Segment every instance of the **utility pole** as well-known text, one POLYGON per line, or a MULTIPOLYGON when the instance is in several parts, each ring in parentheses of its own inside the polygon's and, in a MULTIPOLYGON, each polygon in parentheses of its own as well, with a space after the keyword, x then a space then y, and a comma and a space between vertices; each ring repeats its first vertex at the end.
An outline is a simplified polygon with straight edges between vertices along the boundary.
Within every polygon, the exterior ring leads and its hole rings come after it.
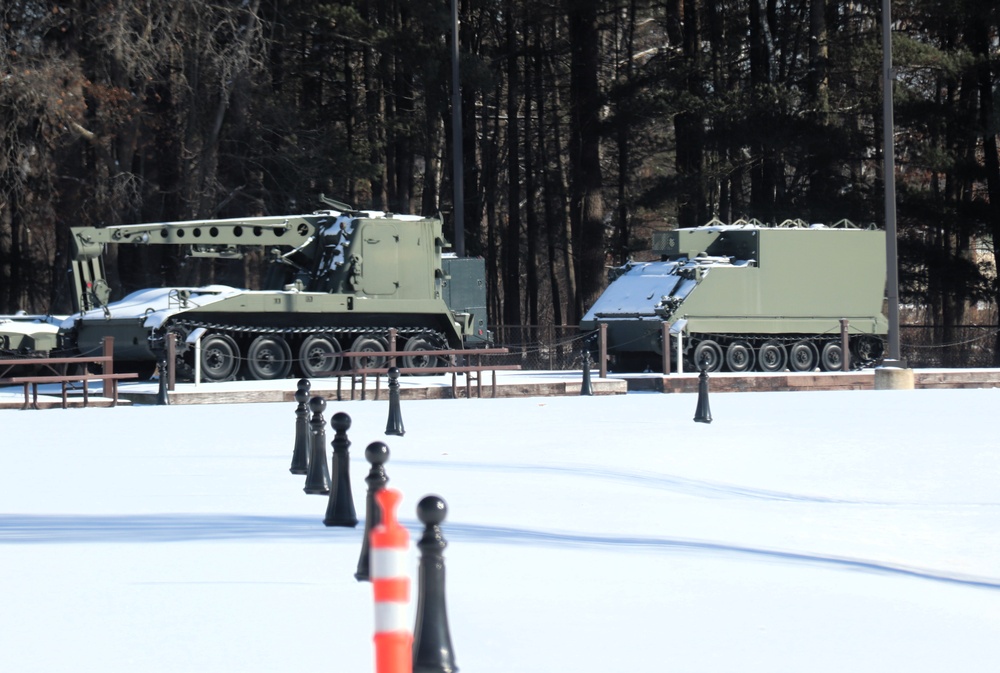
POLYGON ((883 79, 883 133, 884 137, 883 160, 884 196, 887 270, 888 354, 883 363, 888 366, 905 366, 900 357, 898 267, 894 156, 893 85, 895 80, 892 63, 891 32, 891 0, 882 0, 883 79))
POLYGON ((453 197, 454 245, 456 253, 459 257, 465 257, 464 214, 464 171, 462 145, 463 139, 459 58, 459 35, 458 0, 451 0, 452 26, 451 54, 452 60, 452 111, 453 161, 453 197))

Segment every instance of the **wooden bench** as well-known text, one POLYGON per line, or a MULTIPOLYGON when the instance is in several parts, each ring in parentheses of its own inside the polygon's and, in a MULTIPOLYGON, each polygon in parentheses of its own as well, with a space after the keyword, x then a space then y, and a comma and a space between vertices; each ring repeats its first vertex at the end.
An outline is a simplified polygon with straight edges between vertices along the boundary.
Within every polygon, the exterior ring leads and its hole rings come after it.
POLYGON ((492 371, 492 397, 496 398, 496 372, 500 370, 520 370, 522 365, 502 364, 484 364, 482 360, 484 356, 505 355, 509 353, 508 348, 473 348, 471 349, 452 349, 421 351, 387 351, 357 352, 347 351, 339 354, 353 360, 364 357, 372 359, 385 360, 388 364, 382 367, 357 367, 353 365, 348 369, 331 374, 337 377, 337 398, 339 402, 342 398, 341 378, 347 376, 351 377, 351 400, 355 399, 356 388, 360 383, 362 400, 366 399, 367 379, 373 375, 376 381, 375 400, 379 398, 381 377, 387 374, 390 367, 398 358, 409 357, 419 354, 442 358, 458 356, 475 362, 467 364, 426 367, 398 367, 400 375, 416 375, 451 374, 452 397, 457 397, 457 375, 466 374, 466 397, 471 397, 471 384, 475 379, 478 397, 482 397, 482 371, 492 371))
POLYGON ((83 382, 84 406, 89 403, 89 391, 86 382, 97 380, 103 382, 102 397, 113 399, 113 404, 118 405, 118 380, 138 378, 134 373, 113 374, 113 355, 114 341, 113 337, 105 337, 102 341, 101 354, 66 357, 41 357, 27 356, 0 359, 0 384, 24 385, 25 403, 24 408, 37 408, 38 385, 59 383, 61 387, 63 408, 67 408, 67 388, 70 383, 83 382), (16 369, 25 367, 33 368, 41 371, 27 375, 4 378, 16 369), (87 370, 92 365, 99 365, 102 373, 92 373, 87 370), (72 365, 78 366, 80 371, 68 372, 72 365))
POLYGON ((80 381, 83 385, 83 406, 89 406, 89 389, 86 383, 97 380, 110 383, 110 397, 112 401, 112 406, 117 406, 118 400, 118 381, 138 378, 137 373, 121 373, 97 374, 86 372, 77 374, 13 377, 4 380, 9 383, 23 385, 25 400, 23 409, 38 409, 38 386, 46 384, 60 384, 61 390, 62 409, 68 408, 68 385, 80 381))
POLYGON ((24 366, 43 368, 49 371, 53 375, 62 375, 70 365, 83 365, 98 364, 105 368, 113 362, 113 357, 109 355, 99 355, 101 356, 61 357, 31 357, 9 358, 0 359, 0 381, 9 381, 3 378, 15 368, 24 366))
MULTIPOLYGON (((471 397, 471 386, 475 380, 478 397, 482 398, 482 373, 489 370, 492 374, 491 397, 496 398, 496 372, 503 370, 520 370, 522 365, 502 365, 487 364, 483 365, 441 367, 409 368, 397 368, 401 375, 416 375, 451 374, 451 382, 452 396, 457 398, 457 375, 466 374, 465 389, 467 398, 471 397)), ((357 382, 361 383, 361 399, 365 399, 367 378, 373 375, 376 381, 375 392, 375 400, 379 399, 381 377, 388 374, 389 368, 370 369, 360 368, 353 370, 351 396, 353 401, 357 382)), ((340 378, 338 375, 338 400, 340 400, 341 392, 340 378)))

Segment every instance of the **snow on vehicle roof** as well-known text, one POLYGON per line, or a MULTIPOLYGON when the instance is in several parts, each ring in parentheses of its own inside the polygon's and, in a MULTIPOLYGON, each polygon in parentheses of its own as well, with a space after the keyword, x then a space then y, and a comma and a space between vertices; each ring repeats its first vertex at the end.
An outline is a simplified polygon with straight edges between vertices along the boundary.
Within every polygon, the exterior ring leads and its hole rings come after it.
POLYGON ((247 291, 246 290, 222 285, 210 285, 199 287, 187 287, 153 288, 136 291, 117 301, 111 302, 105 307, 100 307, 69 317, 62 325, 67 328, 72 327, 72 321, 80 317, 109 315, 115 319, 144 319, 144 323, 147 328, 157 328, 169 317, 181 311, 197 306, 204 306, 247 291))

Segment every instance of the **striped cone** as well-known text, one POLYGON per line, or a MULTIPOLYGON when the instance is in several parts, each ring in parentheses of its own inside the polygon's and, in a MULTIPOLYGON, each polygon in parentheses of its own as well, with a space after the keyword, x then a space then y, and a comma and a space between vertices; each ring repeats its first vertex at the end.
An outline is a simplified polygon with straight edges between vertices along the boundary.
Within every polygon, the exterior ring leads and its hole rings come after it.
POLYGON ((375 495, 382 512, 381 523, 371 530, 371 543, 370 574, 374 592, 375 608, 375 633, 374 637, 376 673, 412 673, 413 657, 413 636, 408 624, 409 578, 407 570, 409 535, 406 529, 400 525, 396 517, 396 509, 403 495, 397 489, 382 489, 375 495))

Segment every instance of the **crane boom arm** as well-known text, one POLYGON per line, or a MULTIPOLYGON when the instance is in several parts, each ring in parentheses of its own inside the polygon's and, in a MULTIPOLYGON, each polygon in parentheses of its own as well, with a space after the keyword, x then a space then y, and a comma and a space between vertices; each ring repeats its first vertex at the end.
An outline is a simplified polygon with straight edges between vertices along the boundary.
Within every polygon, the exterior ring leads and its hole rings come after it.
POLYGON ((240 257, 239 248, 250 246, 278 246, 296 248, 306 243, 323 225, 334 221, 340 214, 331 212, 307 215, 171 222, 122 225, 106 227, 75 227, 70 230, 73 245, 72 256, 73 261, 83 261, 101 257, 104 244, 167 245, 190 245, 193 256, 240 257))

